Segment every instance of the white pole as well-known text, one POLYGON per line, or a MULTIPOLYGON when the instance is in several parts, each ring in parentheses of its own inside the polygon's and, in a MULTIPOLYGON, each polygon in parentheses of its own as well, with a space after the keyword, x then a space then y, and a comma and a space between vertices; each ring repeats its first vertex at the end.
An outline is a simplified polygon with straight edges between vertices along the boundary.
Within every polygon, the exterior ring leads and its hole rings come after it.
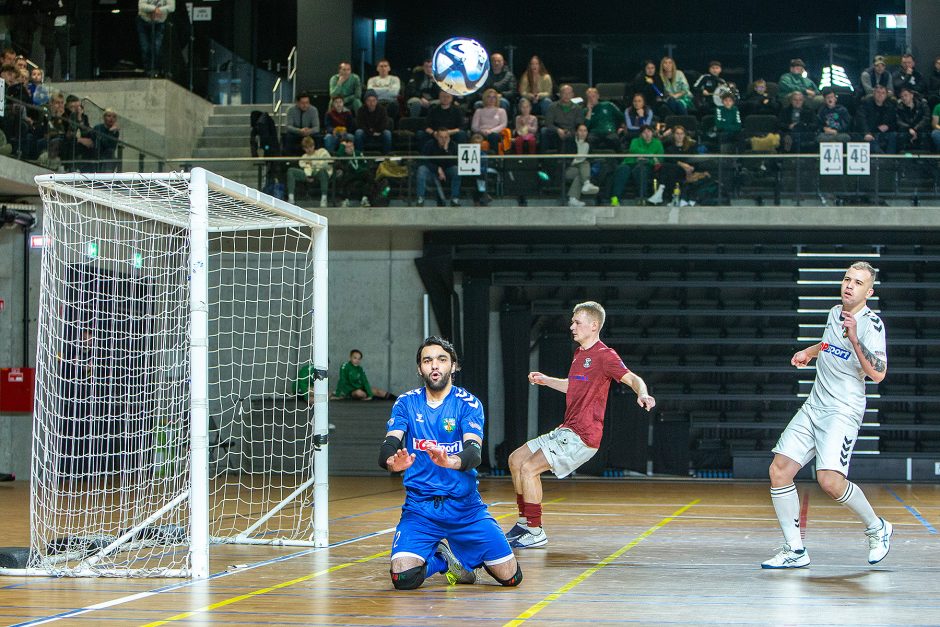
POLYGON ((423 335, 420 341, 422 341, 430 336, 430 317, 429 294, 425 293, 423 295, 423 335))
POLYGON ((208 469, 208 300, 209 245, 208 240, 208 188, 205 169, 197 168, 192 169, 190 183, 190 398, 191 455, 190 533, 191 537, 190 556, 191 577, 195 579, 207 578, 209 569, 209 523, 208 500, 209 492, 208 469))
MULTIPOLYGON (((316 230, 314 241, 314 319, 313 323, 314 339, 314 368, 326 372, 328 367, 328 234, 326 225, 316 230)), ((329 444, 322 444, 321 450, 314 452, 314 535, 313 539, 315 546, 324 547, 329 545, 328 514, 328 462, 329 444)), ((327 377, 314 381, 314 434, 328 438, 329 428, 328 403, 329 383, 327 377)))

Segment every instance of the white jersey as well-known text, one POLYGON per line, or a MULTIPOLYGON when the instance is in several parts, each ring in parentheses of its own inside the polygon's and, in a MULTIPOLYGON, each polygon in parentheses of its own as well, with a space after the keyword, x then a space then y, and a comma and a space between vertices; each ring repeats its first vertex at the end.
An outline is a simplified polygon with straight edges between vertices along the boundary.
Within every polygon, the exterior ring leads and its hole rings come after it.
MULTIPOLYGON (((822 340, 822 345, 816 362, 817 372, 815 381, 806 404, 819 409, 845 409, 860 422, 866 408, 865 385, 865 375, 853 346, 846 336, 842 321, 842 305, 836 305, 830 310, 822 340)), ((886 334, 882 320, 866 306, 855 315, 857 322, 857 335, 861 344, 873 354, 881 353, 886 355, 886 334)), ((887 357, 882 358, 887 364, 887 357)))

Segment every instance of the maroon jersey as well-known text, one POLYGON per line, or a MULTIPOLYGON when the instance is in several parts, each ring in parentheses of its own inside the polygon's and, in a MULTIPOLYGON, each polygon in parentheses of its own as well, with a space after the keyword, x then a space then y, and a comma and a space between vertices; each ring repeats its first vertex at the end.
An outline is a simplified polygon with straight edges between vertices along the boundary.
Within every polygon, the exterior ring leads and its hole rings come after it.
POLYGON ((588 349, 578 348, 575 352, 568 375, 568 387, 566 395, 566 411, 562 426, 570 429, 576 433, 586 445, 592 448, 599 448, 603 431, 603 423, 611 380, 617 381, 630 372, 616 352, 599 341, 588 349))

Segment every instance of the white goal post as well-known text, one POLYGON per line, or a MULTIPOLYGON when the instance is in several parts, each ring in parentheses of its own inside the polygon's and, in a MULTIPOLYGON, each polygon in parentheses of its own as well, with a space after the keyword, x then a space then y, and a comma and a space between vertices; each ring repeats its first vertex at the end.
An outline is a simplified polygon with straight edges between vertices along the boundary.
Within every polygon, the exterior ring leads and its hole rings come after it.
POLYGON ((55 174, 36 177, 42 199, 44 244, 39 311, 36 394, 32 446, 30 546, 23 568, 0 569, 3 575, 208 577, 211 544, 328 545, 327 219, 197 167, 190 173, 150 174, 55 174))

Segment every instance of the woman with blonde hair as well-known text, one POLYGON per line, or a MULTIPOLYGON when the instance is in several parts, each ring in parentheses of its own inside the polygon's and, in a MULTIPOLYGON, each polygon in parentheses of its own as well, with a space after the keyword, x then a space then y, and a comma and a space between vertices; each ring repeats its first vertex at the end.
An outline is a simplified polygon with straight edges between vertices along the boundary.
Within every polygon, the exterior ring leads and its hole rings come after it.
POLYGON ((659 73, 666 93, 666 104, 672 113, 679 115, 686 115, 692 102, 689 84, 683 72, 677 69, 674 59, 667 56, 660 61, 659 73))
POLYGON ((540 115, 546 115, 551 102, 553 79, 539 57, 534 55, 531 59, 526 70, 521 76, 519 82, 519 92, 521 96, 530 100, 540 115))
POLYGON ((499 93, 494 89, 490 88, 484 91, 482 98, 483 106, 474 112, 471 124, 471 130, 475 133, 479 133, 487 140, 492 151, 495 151, 500 141, 501 134, 508 124, 508 119, 505 110, 500 107, 499 93))

